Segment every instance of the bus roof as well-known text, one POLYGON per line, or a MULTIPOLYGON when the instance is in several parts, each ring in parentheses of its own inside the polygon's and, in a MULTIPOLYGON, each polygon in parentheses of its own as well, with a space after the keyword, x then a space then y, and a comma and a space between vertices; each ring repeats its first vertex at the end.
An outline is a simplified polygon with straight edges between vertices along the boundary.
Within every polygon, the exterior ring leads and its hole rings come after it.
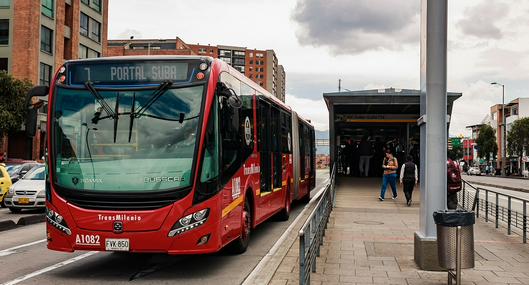
POLYGON ((220 62, 223 71, 228 71, 232 75, 246 84, 258 91, 262 94, 268 99, 276 104, 289 111, 293 111, 291 107, 287 105, 258 84, 253 81, 228 64, 220 59, 213 59, 215 62, 220 62))
POLYGON ((147 56, 121 56, 103 57, 95 58, 81 59, 69 60, 65 63, 86 62, 95 62, 116 61, 139 60, 165 60, 188 59, 196 59, 198 60, 203 59, 211 62, 214 58, 207 56, 185 55, 152 55, 147 56))

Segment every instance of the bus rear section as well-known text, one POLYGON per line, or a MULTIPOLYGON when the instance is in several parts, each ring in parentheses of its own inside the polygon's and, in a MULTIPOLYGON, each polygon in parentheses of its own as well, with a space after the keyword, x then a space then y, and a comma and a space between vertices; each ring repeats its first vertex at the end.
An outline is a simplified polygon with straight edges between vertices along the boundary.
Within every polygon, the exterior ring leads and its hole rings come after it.
POLYGON ((309 122, 299 119, 295 125, 292 112, 269 93, 221 61, 205 57, 122 57, 67 62, 57 73, 49 92, 48 129, 47 141, 49 152, 46 192, 46 211, 48 248, 61 251, 89 250, 145 252, 164 252, 172 254, 214 253, 230 243, 237 252, 243 252, 248 245, 253 228, 276 214, 288 220, 291 201, 307 196, 314 185, 314 131, 309 122), (294 176, 295 168, 299 169, 299 176, 294 176))

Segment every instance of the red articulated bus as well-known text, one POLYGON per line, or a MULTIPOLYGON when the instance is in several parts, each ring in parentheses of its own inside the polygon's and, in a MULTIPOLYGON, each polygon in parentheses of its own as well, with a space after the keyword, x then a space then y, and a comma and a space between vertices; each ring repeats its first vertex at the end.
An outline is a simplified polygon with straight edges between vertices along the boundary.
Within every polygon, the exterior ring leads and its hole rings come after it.
MULTIPOLYGON (((38 96, 49 94, 48 100, 46 210, 48 249, 71 252, 78 250, 149 252, 165 252, 171 254, 192 254, 216 252, 229 244, 235 252, 245 252, 252 230, 274 215, 286 220, 289 216, 292 200, 310 200, 310 190, 315 187, 315 160, 314 129, 309 122, 300 118, 287 106, 223 61, 209 57, 170 56, 166 57, 118 57, 68 61, 57 72, 50 87, 37 86, 27 95, 35 106, 39 106, 38 96)), ((28 130, 34 129, 35 111, 28 116, 28 130)))

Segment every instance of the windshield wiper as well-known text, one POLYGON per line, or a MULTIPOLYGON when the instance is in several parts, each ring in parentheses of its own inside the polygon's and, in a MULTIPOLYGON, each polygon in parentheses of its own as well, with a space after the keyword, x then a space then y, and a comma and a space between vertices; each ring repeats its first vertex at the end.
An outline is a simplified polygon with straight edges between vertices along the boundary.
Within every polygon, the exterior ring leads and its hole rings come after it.
POLYGON ((116 143, 116 138, 118 125, 119 115, 118 116, 119 110, 119 91, 116 96, 115 111, 114 111, 116 115, 115 115, 114 119, 114 123, 113 138, 114 143, 116 143))
POLYGON ((144 114, 146 110, 150 108, 150 106, 158 100, 173 84, 171 81, 163 81, 158 87, 151 95, 151 97, 147 103, 140 108, 137 113, 134 114, 135 118, 139 118, 140 117, 144 114))
MULTIPOLYGON (((91 81, 86 81, 84 85, 85 85, 86 89, 94 96, 99 104, 100 104, 107 114, 113 118, 117 117, 116 113, 112 109, 108 104, 105 99, 101 96, 97 90, 96 90, 91 81)), ((97 123, 97 118, 96 121, 97 123)))
POLYGON ((129 117, 129 128, 128 141, 130 144, 132 132, 135 115, 135 92, 133 92, 132 102, 131 109, 129 117))

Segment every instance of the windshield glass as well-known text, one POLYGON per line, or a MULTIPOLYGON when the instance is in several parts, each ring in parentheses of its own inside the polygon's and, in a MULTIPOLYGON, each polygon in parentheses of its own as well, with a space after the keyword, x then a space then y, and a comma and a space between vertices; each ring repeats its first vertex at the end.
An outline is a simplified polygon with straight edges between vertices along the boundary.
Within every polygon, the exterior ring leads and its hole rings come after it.
POLYGON ((14 175, 22 166, 23 165, 11 165, 7 167, 7 170, 10 176, 14 175))
POLYGON ((55 163, 54 183, 70 189, 106 191, 129 191, 140 192, 166 190, 184 187, 191 185, 191 175, 204 85, 191 87, 170 88, 160 93, 155 90, 129 91, 125 90, 113 91, 97 91, 97 96, 88 90, 77 90, 58 87, 55 92, 53 120, 53 152, 55 163))
POLYGON ((38 166, 33 168, 24 175, 23 180, 44 180, 45 178, 45 167, 43 166, 38 166))

